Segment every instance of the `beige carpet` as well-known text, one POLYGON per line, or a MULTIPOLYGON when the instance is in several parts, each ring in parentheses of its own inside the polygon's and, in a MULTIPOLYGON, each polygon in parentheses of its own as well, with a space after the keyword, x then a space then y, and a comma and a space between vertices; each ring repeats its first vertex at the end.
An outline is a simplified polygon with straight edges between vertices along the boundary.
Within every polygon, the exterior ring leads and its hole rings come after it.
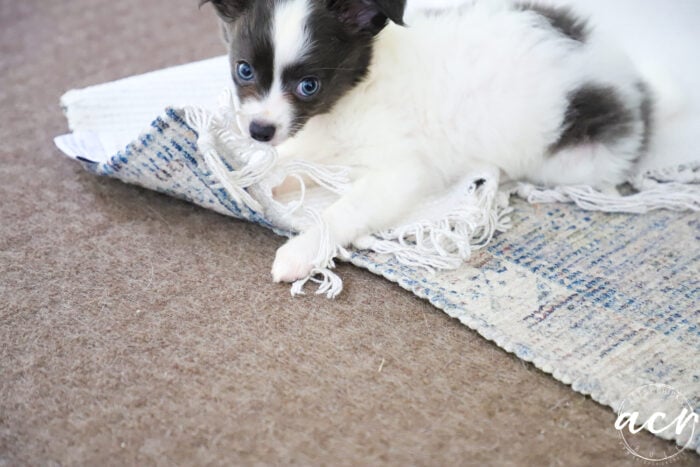
MULTIPOLYGON (((0 465, 152 465, 294 464, 357 465, 380 464, 457 465, 639 465, 626 453, 613 426, 614 414, 503 351, 407 292, 366 272, 342 266, 347 291, 335 302, 314 298, 291 299, 287 286, 271 284, 268 267, 281 240, 262 228, 231 220, 175 200, 86 173, 53 148, 52 137, 67 130, 57 101, 64 91, 222 53, 212 12, 196 10, 196 0, 27 0, 0 0, 0 275, 0 465)), ((660 451, 669 445, 648 435, 644 442, 660 451)), ((698 456, 686 453, 677 465, 698 465, 698 456)))

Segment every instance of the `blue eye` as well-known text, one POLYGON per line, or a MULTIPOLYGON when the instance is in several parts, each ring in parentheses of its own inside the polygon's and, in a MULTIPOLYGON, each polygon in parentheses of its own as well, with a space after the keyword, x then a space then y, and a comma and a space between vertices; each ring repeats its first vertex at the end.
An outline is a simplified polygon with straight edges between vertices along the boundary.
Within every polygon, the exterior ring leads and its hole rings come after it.
POLYGON ((248 63, 244 61, 240 61, 237 65, 236 70, 237 76, 243 81, 251 81, 254 77, 254 72, 252 66, 248 63))
POLYGON ((296 89, 296 93, 303 98, 309 98, 313 96, 319 92, 321 87, 320 81, 317 78, 309 77, 300 81, 296 89))

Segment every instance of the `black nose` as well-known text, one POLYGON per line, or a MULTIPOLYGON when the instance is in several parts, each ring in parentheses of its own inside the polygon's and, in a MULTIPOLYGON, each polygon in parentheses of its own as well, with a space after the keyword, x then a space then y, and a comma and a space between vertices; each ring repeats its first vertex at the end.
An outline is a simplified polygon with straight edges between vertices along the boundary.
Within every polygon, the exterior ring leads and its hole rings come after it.
POLYGON ((268 142, 272 140, 274 136, 276 131, 276 127, 274 125, 262 124, 254 120, 250 125, 250 133, 252 138, 258 141, 263 142, 268 142))

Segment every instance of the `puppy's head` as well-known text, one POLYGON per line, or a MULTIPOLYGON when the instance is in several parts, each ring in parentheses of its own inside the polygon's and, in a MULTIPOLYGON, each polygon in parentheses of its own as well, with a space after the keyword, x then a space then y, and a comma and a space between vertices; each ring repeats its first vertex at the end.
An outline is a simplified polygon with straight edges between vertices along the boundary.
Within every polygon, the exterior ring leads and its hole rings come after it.
POLYGON ((311 117, 330 111, 334 104, 366 76, 371 59, 374 37, 391 21, 402 25, 406 0, 201 0, 203 4, 211 1, 221 19, 223 37, 228 46, 233 80, 241 103, 242 120, 251 137, 259 141, 280 144, 300 130, 311 117))

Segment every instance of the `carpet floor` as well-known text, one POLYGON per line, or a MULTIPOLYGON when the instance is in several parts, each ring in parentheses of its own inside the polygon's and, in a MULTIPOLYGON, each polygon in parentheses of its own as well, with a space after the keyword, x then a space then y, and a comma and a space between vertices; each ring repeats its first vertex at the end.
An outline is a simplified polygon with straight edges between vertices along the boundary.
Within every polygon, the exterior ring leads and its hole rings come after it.
MULTIPOLYGON (((627 454, 614 427, 615 414, 505 352, 406 291, 367 272, 341 265, 346 290, 336 302, 314 297, 291 299, 287 286, 271 284, 269 271, 274 252, 283 240, 260 227, 235 221, 158 194, 91 175, 58 153, 51 138, 68 130, 57 101, 64 91, 221 54, 216 24, 210 8, 196 9, 197 1, 139 0, 0 0, 0 270, 0 465, 224 465, 239 464, 366 465, 637 465, 641 462, 627 454)), ((642 441, 657 450, 669 449, 669 444, 648 434, 642 441)), ((698 465, 698 456, 686 452, 676 465, 698 465)))

